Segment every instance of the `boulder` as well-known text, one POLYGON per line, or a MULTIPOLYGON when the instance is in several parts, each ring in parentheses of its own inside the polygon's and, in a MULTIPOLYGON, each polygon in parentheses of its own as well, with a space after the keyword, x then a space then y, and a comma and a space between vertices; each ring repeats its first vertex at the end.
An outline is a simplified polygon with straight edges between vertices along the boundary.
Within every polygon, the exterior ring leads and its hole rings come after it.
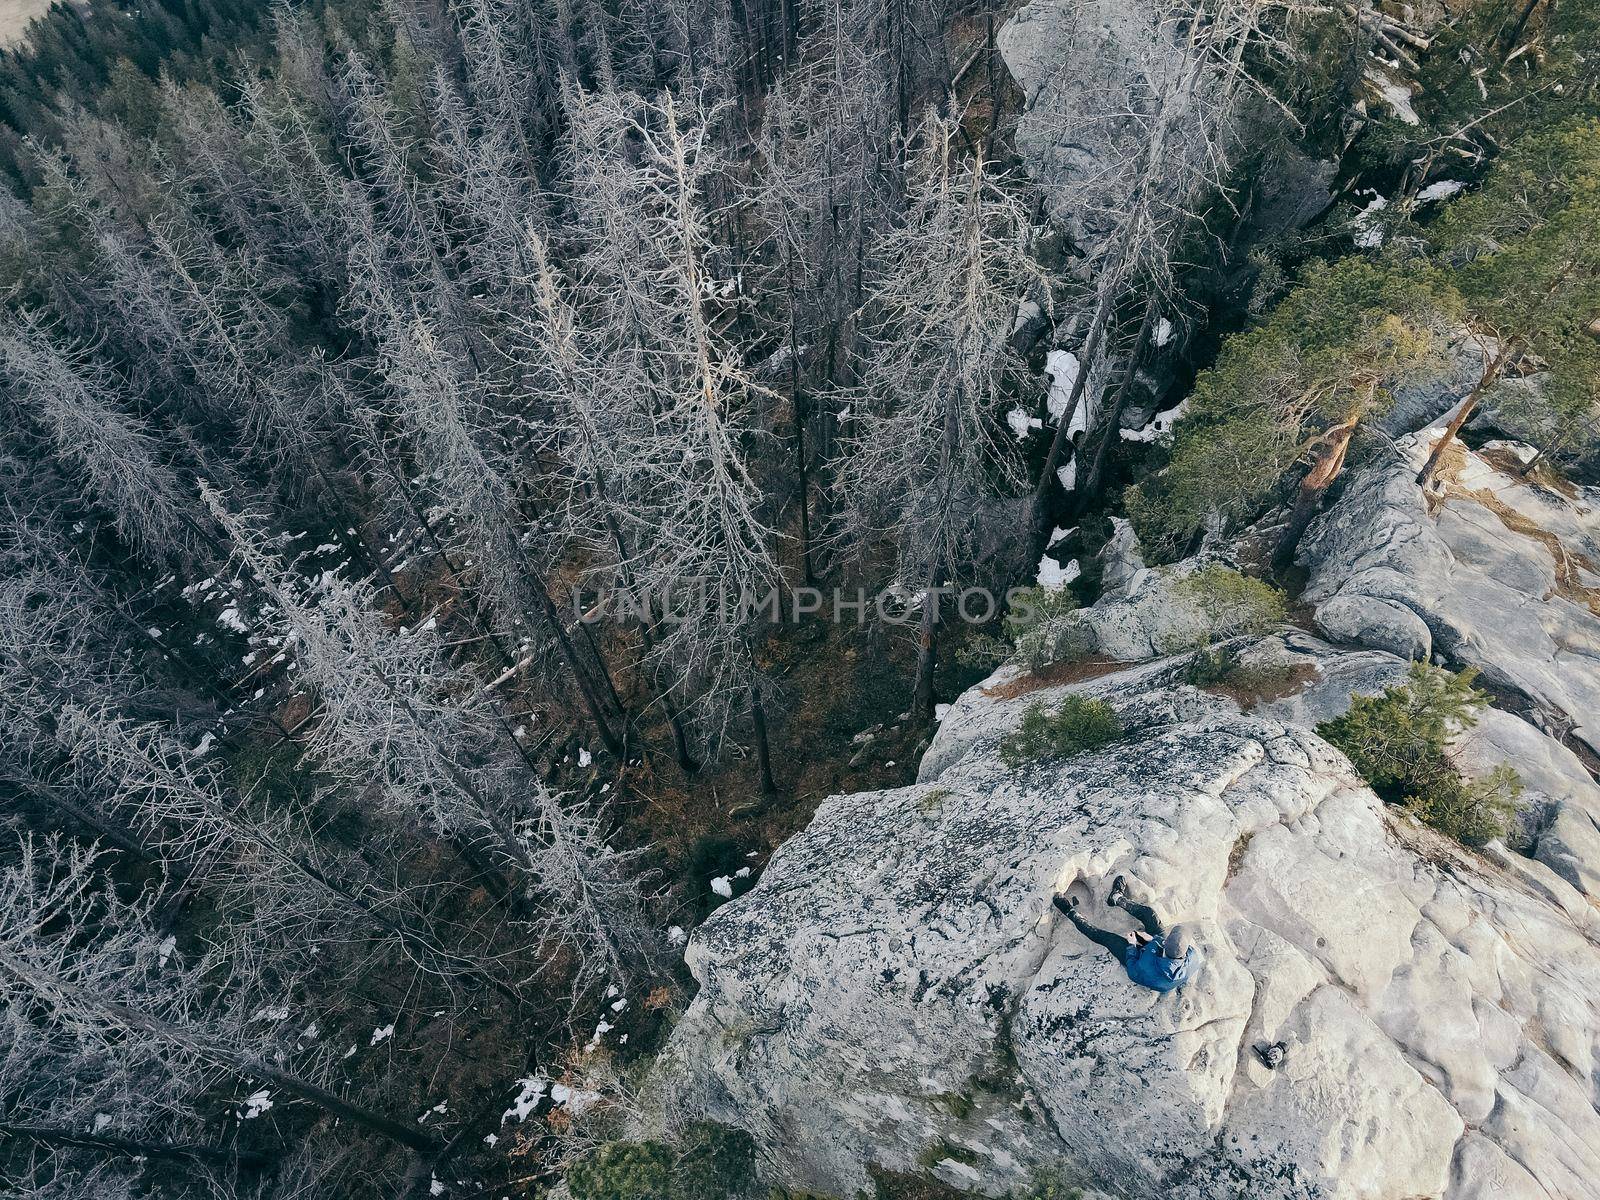
POLYGON ((1478 668, 1487 687, 1522 698, 1533 722, 1600 755, 1600 503, 1600 490, 1572 486, 1559 491, 1520 477, 1515 446, 1502 443, 1478 453, 1457 445, 1440 473, 1441 494, 1426 497, 1414 479, 1441 427, 1437 424, 1398 441, 1398 453, 1357 473, 1338 501, 1311 526, 1299 552, 1309 577, 1303 597, 1323 632, 1335 641, 1478 668))
POLYGON ((1123 518, 1114 516, 1110 518, 1113 528, 1113 534, 1099 553, 1102 571, 1101 586, 1103 596, 1117 596, 1126 595, 1135 581, 1146 568, 1139 542, 1131 522, 1123 518))
MULTIPOLYGON (((1107 215, 1118 210, 1125 199, 1127 178, 1117 165, 1131 162, 1147 127, 1141 119, 1109 114, 1148 111, 1159 80, 1176 77, 1182 70, 1183 46, 1159 28, 1159 6, 1122 0, 1035 0, 1022 6, 997 32, 996 45, 1025 99, 1015 136, 1017 150, 1050 199, 1053 213, 1082 253, 1089 258, 1115 225, 1107 215), (1079 114, 1097 114, 1099 120, 1084 120, 1079 114)), ((1182 124, 1174 145, 1188 145, 1194 154, 1202 153, 1196 139, 1182 137, 1182 124)))
POLYGON ((674 1032, 664 1062, 688 1109, 753 1130, 775 1179, 837 1197, 869 1186, 868 1166, 927 1175, 978 1194, 1000 1196, 1042 1167, 1124 1199, 1600 1198, 1600 913, 1554 869, 1496 847, 1476 855, 1385 807, 1306 723, 1338 712, 1353 690, 1380 687, 1406 664, 1378 651, 1343 652, 1293 632, 1263 643, 1258 654, 1317 666, 1298 692, 1253 705, 1179 684, 1183 658, 1110 668, 1098 677, 1027 690, 1013 669, 972 690, 947 712, 915 786, 827 799, 808 829, 778 849, 753 891, 720 909, 692 938, 687 959, 701 989, 674 1032), (1167 921, 1190 925, 1205 961, 1191 985, 1164 997, 1134 985, 1105 951, 1086 941, 1050 906, 1053 892, 1074 890, 1091 922, 1125 932, 1132 923, 1100 902, 1117 873, 1167 921), (1119 709, 1128 732, 1123 742, 1076 757, 1007 768, 996 751, 1030 703, 1059 701, 1069 690, 1102 697, 1119 709), (1282 1067, 1267 1071, 1250 1047, 1281 1040, 1288 1048, 1282 1067))

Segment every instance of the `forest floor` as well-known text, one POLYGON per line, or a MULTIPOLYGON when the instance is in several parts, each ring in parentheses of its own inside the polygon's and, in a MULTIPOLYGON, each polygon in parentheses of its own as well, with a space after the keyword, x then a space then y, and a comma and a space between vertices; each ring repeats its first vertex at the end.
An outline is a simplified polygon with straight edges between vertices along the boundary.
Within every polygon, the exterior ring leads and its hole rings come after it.
MULTIPOLYGON (((907 718, 916 648, 910 629, 815 621, 778 627, 766 645, 762 666, 777 683, 778 695, 768 704, 769 736, 778 795, 762 798, 755 754, 733 748, 720 766, 687 776, 666 752, 648 753, 642 774, 634 780, 623 832, 625 842, 658 848, 671 886, 678 925, 698 924, 724 898, 712 890, 711 881, 726 878, 733 895, 751 887, 767 857, 785 840, 803 828, 827 796, 903 786, 914 781, 923 746, 933 731, 916 729, 907 718)), ((950 699, 988 673, 992 666, 964 664, 956 654, 979 631, 953 623, 945 632, 936 694, 950 699)), ((656 748, 670 745, 664 726, 644 731, 656 748)))

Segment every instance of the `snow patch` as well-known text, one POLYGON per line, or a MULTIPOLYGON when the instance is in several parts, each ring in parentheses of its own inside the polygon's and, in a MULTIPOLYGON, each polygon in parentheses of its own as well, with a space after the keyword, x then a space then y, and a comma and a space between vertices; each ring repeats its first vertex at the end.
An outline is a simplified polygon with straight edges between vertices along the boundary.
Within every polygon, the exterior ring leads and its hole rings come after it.
POLYGON ((1416 199, 1419 204, 1425 204, 1450 198, 1462 191, 1466 186, 1463 181, 1455 180, 1442 180, 1429 185, 1418 193, 1416 199))
MULTIPOLYGON (((1051 417, 1058 422, 1066 411, 1080 371, 1079 357, 1069 351, 1057 349, 1048 353, 1045 371, 1050 380, 1050 384, 1047 404, 1051 417)), ((1087 388, 1066 432, 1068 437, 1075 433, 1087 430, 1090 416, 1087 388)))
POLYGON ((273 1107, 274 1103, 271 1097, 269 1089, 263 1088, 250 1095, 244 1102, 245 1108, 238 1113, 240 1120, 249 1120, 254 1119, 273 1107))
POLYGON ((1154 442, 1170 433, 1176 423, 1187 410, 1188 401, 1184 400, 1173 408, 1162 413, 1158 413, 1147 426, 1138 430, 1121 430, 1121 438, 1126 441, 1144 443, 1154 442))
POLYGON ((1042 429, 1042 419, 1030 417, 1024 408, 1016 407, 1007 412, 1006 421, 1014 436, 1020 440, 1025 439, 1032 430, 1042 429))
POLYGON ((376 1046, 392 1038, 395 1030, 395 1024, 391 1023, 374 1030, 369 1041, 369 1047, 376 1046))
POLYGON ((720 876, 710 880, 709 886, 714 893, 725 898, 732 898, 732 885, 730 876, 720 876))
POLYGON ((502 1118, 502 1125, 511 1121, 522 1122, 534 1111, 545 1096, 548 1081, 541 1077, 536 1076, 517 1080, 519 1092, 509 1108, 504 1111, 502 1118))
POLYGON ((1352 223, 1355 230, 1353 241, 1356 246, 1363 249, 1374 249, 1380 247, 1384 240, 1384 232, 1376 223, 1376 214, 1388 208, 1388 199, 1381 195, 1375 195, 1371 202, 1359 213, 1355 216, 1352 223))
POLYGON ((601 1099, 599 1093, 586 1091, 561 1084, 555 1084, 550 1091, 551 1100, 556 1105, 564 1107, 575 1116, 581 1115, 601 1099))
POLYGON ((1374 86, 1382 99, 1390 108, 1396 117, 1409 126, 1419 126, 1421 121, 1413 106, 1413 93, 1409 87, 1384 73, 1377 71, 1369 71, 1367 77, 1374 86))
POLYGON ((1037 573, 1037 583, 1043 589, 1051 592, 1060 591, 1081 574, 1081 567, 1077 559, 1069 561, 1064 567, 1046 553, 1040 560, 1037 573))

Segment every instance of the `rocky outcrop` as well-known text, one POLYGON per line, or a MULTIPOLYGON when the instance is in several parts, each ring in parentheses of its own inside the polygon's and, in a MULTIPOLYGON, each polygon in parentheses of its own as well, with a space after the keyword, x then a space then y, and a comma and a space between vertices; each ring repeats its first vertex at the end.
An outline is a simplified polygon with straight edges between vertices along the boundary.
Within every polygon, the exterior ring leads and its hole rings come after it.
POLYGON ((1494 442, 1481 453, 1458 447, 1441 473, 1442 495, 1426 497, 1413 479, 1438 433, 1437 425, 1400 440, 1399 455, 1369 468, 1350 481, 1340 502, 1314 524, 1302 546, 1301 558, 1310 573, 1305 595, 1322 630, 1336 640, 1383 648, 1407 657, 1433 657, 1481 669, 1485 683, 1526 699, 1537 722, 1600 753, 1600 594, 1600 490, 1566 486, 1560 491, 1520 477, 1518 446, 1494 442))
MULTIPOLYGON (((1457 446, 1441 472, 1439 494, 1424 495, 1414 477, 1439 431, 1437 424, 1400 440, 1397 455, 1367 468, 1350 481, 1338 503, 1311 527, 1300 552, 1310 577, 1304 595, 1321 630, 1334 640, 1480 669, 1482 682, 1527 719, 1511 725, 1509 713, 1493 713, 1476 739, 1484 747, 1497 738, 1500 757, 1517 768, 1531 787, 1523 825, 1533 853, 1591 896, 1600 896, 1600 795, 1589 772, 1600 759, 1600 503, 1600 491, 1562 484, 1559 489, 1521 476, 1525 449, 1510 443, 1491 443, 1479 452, 1457 446)), ((1464 751, 1468 759, 1492 750, 1464 751)))
MULTIPOLYGON (((1159 5, 1121 0, 1035 0, 1020 7, 998 32, 996 43, 1025 100, 1014 138, 1018 154, 1045 190, 1056 219, 1085 257, 1093 257, 1127 198, 1127 164, 1136 162, 1163 90, 1194 74, 1184 62, 1185 46, 1168 11, 1159 5)), ((1336 164, 1307 158, 1286 144, 1277 158, 1262 169, 1250 221, 1255 237, 1299 228, 1317 217, 1329 205, 1336 164)), ((1169 143, 1196 158, 1187 168, 1169 171, 1171 179, 1205 177, 1202 99, 1187 97, 1169 101, 1174 130, 1169 143)), ((1260 143, 1259 131, 1282 124, 1276 108, 1263 103, 1244 116, 1240 137, 1260 143)), ((1200 71, 1201 89, 1220 80, 1214 72, 1200 71)), ((1186 198, 1173 193, 1168 199, 1179 204, 1186 198)))
POLYGON ((1263 697, 1211 695, 1180 684, 1181 658, 1103 669, 1100 676, 1038 688, 1011 669, 966 694, 948 713, 914 787, 828 799, 806 831, 779 849, 754 891, 718 911, 691 941, 688 959, 701 990, 674 1033, 668 1058, 696 1108, 756 1132, 784 1179, 842 1197, 867 1184, 866 1165, 930 1174, 956 1187, 996 1196, 1046 1165, 1116 1197, 1578 1199, 1600 1195, 1600 912, 1554 869, 1499 848, 1470 853, 1383 806, 1309 726, 1405 668, 1397 658, 1289 634, 1249 648, 1248 656, 1302 668, 1263 697), (1195 983, 1165 998, 1136 987, 1104 951, 1084 941, 1049 905, 1053 891, 1076 888, 1092 920, 1126 930, 1124 915, 1099 904, 1113 875, 1126 872, 1166 920, 1190 923, 1207 959, 1195 983), (1030 703, 1057 701, 1067 690, 1099 695, 1116 705, 1130 732, 1123 742, 1091 755, 1008 769, 996 749, 1030 703), (1288 1057, 1275 1073, 1254 1060, 1250 1045, 1283 1040, 1288 1057))
POLYGON ((1097 606, 1055 620, 1050 645, 1093 656, 1037 672, 1009 664, 949 707, 912 787, 828 799, 807 830, 777 851, 759 884, 696 931, 687 958, 701 989, 671 1038, 667 1070, 690 1109, 753 1130, 782 1181, 844 1198, 869 1185, 869 1166, 927 1175, 975 1194, 1000 1196, 1043 1167, 1112 1197, 1193 1200, 1600 1200, 1600 793, 1592 774, 1600 684, 1600 533, 1593 492, 1523 480, 1512 444, 1452 453, 1440 495, 1424 496, 1413 477, 1438 427, 1399 442, 1400 456, 1358 472, 1305 539, 1306 597, 1323 638, 1296 628, 1230 645, 1247 670, 1217 690, 1189 687, 1191 654, 1174 650, 1212 632, 1176 583, 1203 561, 1146 569, 1125 535, 1106 555, 1115 587, 1097 606), (1404 677, 1412 657, 1478 667, 1499 701, 1451 751, 1469 776, 1511 763, 1527 787, 1509 844, 1468 851, 1381 803, 1315 726, 1404 677), (1073 890, 1093 922, 1126 931, 1132 922, 1100 903, 1113 876, 1125 873, 1166 921, 1188 923, 1206 958, 1197 980, 1165 998, 1140 988, 1052 909, 1052 893, 1073 890), (1116 707, 1128 732, 1116 745, 1068 759, 1007 767, 998 750, 1032 704, 1053 705, 1069 692, 1101 697, 1116 707), (1285 1062, 1270 1072, 1251 1047, 1282 1040, 1285 1062))

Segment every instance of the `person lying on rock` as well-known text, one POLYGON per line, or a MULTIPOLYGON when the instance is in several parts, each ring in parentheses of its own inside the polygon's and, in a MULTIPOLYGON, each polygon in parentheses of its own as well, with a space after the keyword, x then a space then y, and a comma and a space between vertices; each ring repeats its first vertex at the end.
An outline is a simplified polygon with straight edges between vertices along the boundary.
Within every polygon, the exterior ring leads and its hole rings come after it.
POLYGON ((1124 875, 1115 878, 1106 901, 1108 906, 1120 907, 1138 920, 1144 928, 1131 934, 1121 934, 1095 928, 1078 915, 1078 898, 1057 893, 1052 902, 1085 937, 1106 949, 1124 965, 1130 978, 1142 986, 1164 993, 1185 986, 1199 970, 1199 954, 1190 943, 1185 926, 1179 925, 1165 931, 1152 909, 1127 897, 1124 875))

